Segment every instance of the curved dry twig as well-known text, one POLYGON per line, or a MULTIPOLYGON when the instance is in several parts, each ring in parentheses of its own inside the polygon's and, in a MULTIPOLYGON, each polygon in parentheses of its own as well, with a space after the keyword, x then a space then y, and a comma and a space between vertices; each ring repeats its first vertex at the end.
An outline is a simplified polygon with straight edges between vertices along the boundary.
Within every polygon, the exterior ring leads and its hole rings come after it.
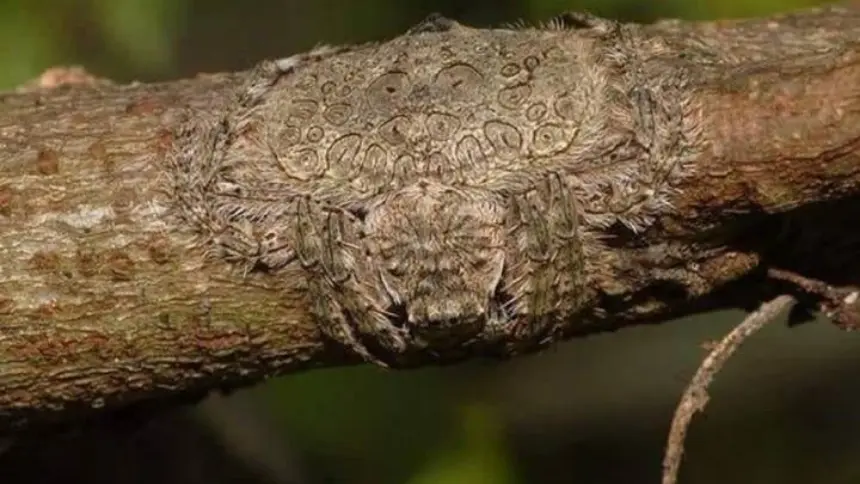
POLYGON ((751 336, 770 322, 774 321, 780 313, 795 303, 794 297, 787 295, 781 295, 763 304, 730 332, 715 346, 701 364, 688 385, 676 409, 670 430, 663 462, 663 471, 662 484, 676 484, 684 449, 685 438, 694 414, 703 410, 709 399, 707 391, 714 377, 738 348, 751 336))

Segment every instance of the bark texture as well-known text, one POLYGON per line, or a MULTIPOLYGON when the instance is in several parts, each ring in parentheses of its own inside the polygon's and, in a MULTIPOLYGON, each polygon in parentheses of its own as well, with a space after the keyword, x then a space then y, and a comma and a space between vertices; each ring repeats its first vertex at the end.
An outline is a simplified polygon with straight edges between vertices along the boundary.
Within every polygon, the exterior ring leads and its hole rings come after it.
MULTIPOLYGON (((0 96, 0 416, 0 434, 26 430, 144 401, 161 401, 255 383, 273 376, 312 367, 348 364, 357 361, 325 343, 310 316, 305 277, 298 268, 274 277, 259 272, 239 273, 224 264, 213 263, 191 244, 192 231, 164 215, 169 204, 159 161, 170 148, 177 123, 186 109, 217 111, 247 73, 233 73, 158 84, 98 84, 29 90, 0 96)), ((860 9, 833 7, 766 19, 694 24, 670 21, 642 27, 665 62, 690 74, 692 96, 701 108, 706 149, 695 162, 696 172, 684 180, 671 201, 673 209, 637 237, 619 236, 611 243, 598 278, 601 294, 588 313, 594 324, 571 327, 570 335, 659 320, 697 310, 749 304, 776 288, 766 285, 766 267, 779 267, 842 285, 855 284, 859 229, 855 229, 860 191, 860 9)))

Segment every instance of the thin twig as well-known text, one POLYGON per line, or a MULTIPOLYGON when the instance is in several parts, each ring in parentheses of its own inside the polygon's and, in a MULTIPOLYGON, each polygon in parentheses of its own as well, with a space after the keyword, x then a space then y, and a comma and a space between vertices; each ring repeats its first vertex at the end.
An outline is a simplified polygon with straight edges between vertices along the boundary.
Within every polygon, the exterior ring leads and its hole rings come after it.
POLYGON ((828 283, 789 271, 776 268, 770 268, 767 273, 770 278, 792 284, 798 289, 817 298, 819 310, 836 324, 840 328, 846 330, 860 330, 860 290, 855 286, 835 286, 828 283))
POLYGON ((676 409, 670 430, 663 462, 663 473, 662 484, 676 484, 684 447, 685 438, 694 414, 704 409, 708 400, 707 390, 714 377, 721 369, 725 363, 744 341, 768 323, 775 320, 778 315, 796 301, 793 297, 788 295, 780 295, 762 305, 729 333, 715 346, 701 364, 687 387, 676 409))

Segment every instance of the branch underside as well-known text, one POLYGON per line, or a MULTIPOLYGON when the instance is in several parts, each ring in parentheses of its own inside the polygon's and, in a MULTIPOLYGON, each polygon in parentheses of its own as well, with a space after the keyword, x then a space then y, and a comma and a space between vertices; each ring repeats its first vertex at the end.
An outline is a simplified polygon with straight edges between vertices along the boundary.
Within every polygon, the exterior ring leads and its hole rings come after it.
MULTIPOLYGON (((190 229, 167 215, 171 203, 164 189, 164 154, 171 149, 175 128, 187 109, 218 113, 249 74, 242 72, 160 84, 74 86, 5 94, 0 109, 0 433, 16 432, 146 400, 198 394, 210 389, 238 387, 305 368, 355 363, 359 360, 324 341, 310 313, 311 294, 302 268, 289 266, 275 275, 252 271, 247 273, 207 258, 190 229)), ((711 309, 740 306, 749 308, 773 294, 764 269, 776 266, 841 286, 856 285, 860 183, 858 148, 860 137, 860 11, 833 7, 763 20, 701 24, 666 22, 629 29, 653 42, 654 60, 641 75, 670 70, 684 73, 689 81, 684 92, 698 109, 702 148, 689 163, 695 170, 674 185, 670 206, 638 234, 617 223, 604 228, 590 271, 591 303, 564 331, 567 337, 711 309)), ((422 363, 443 363, 427 354, 422 363)), ((594 35, 573 29, 566 35, 594 35)))

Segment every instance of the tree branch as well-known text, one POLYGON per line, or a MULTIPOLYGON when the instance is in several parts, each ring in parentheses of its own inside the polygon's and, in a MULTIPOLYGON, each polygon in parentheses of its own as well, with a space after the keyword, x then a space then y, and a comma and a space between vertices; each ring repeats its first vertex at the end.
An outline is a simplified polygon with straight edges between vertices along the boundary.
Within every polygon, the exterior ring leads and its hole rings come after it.
POLYGON ((752 313, 712 348, 687 386, 675 412, 670 430, 663 462, 663 473, 662 484, 676 484, 685 447, 685 440, 692 419, 695 414, 704 410, 709 398, 708 390, 716 375, 730 358, 746 340, 767 324, 776 320, 780 313, 791 306, 795 300, 789 296, 783 295, 765 303, 756 311, 752 313))
POLYGON ((314 365, 344 364, 343 358, 326 352, 309 314, 300 276, 285 281, 293 288, 275 288, 273 282, 259 275, 240 276, 224 268, 205 264, 201 256, 188 251, 179 231, 160 222, 159 171, 151 160, 170 143, 169 119, 189 101, 192 106, 214 108, 238 77, 219 75, 165 84, 66 88, 4 96, 1 115, 3 152, 0 195, 2 264, 0 278, 3 330, 0 339, 0 426, 6 431, 35 419, 66 418, 106 407, 116 407, 139 399, 240 384, 314 365))
MULTIPOLYGON (((4 94, 0 112, 0 434, 63 421, 144 400, 199 394, 211 389, 245 385, 300 369, 355 363, 356 359, 324 342, 309 313, 310 297, 302 269, 289 267, 275 276, 257 272, 241 273, 223 263, 211 262, 194 243, 192 230, 168 215, 171 201, 165 187, 163 164, 179 120, 186 111, 218 113, 248 73, 233 73, 158 84, 72 86, 4 94)), ((857 233, 837 238, 842 245, 822 256, 834 227, 835 216, 857 216, 860 174, 857 152, 860 133, 860 10, 832 8, 761 20, 706 23, 664 22, 636 29, 649 43, 653 58, 646 63, 645 77, 670 69, 692 78, 689 94, 700 111, 705 148, 692 163, 696 171, 677 185, 671 207, 641 234, 630 235, 614 225, 606 230, 608 248, 596 256, 591 307, 566 330, 567 336, 655 320, 759 297, 763 265, 797 266, 799 251, 820 255, 814 270, 837 279, 856 250, 857 233), (802 241, 785 229, 787 221, 804 226, 802 241), (841 211, 816 209, 824 202, 840 204, 841 211), (815 244, 808 241, 810 229, 824 235, 815 244), (742 296, 725 291, 742 282, 742 296)), ((575 28, 565 35, 587 35, 575 28)))

